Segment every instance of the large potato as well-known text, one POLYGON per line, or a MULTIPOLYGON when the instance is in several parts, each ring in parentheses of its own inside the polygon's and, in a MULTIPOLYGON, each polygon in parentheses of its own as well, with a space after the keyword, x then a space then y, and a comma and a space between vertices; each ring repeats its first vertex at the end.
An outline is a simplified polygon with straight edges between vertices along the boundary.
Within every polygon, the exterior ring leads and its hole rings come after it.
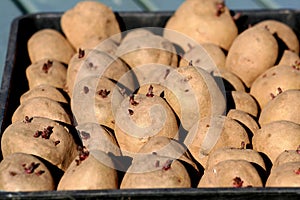
MULTIPOLYGON (((187 1, 184 1, 174 14, 168 21, 165 28, 177 31, 193 39, 198 43, 212 43, 217 45, 226 50, 228 50, 238 33, 237 27, 232 18, 230 14, 229 10, 225 5, 223 1, 215 0, 191 0, 187 1), (217 33, 223 33, 221 34, 215 34, 217 33)), ((179 38, 170 31, 166 31, 164 34, 165 37, 171 40, 171 41, 180 45, 182 49, 187 50, 189 46, 185 40, 179 40, 179 38)))
POLYGON ((234 41, 228 52, 227 58, 226 59, 225 68, 237 75, 244 82, 247 87, 250 87, 255 79, 266 70, 274 65, 277 58, 278 52, 278 45, 276 40, 274 37, 267 29, 259 27, 252 27, 242 32, 234 41))
POLYGON ((267 124, 274 121, 285 120, 293 122, 300 124, 300 114, 299 116, 300 108, 300 101, 297 100, 300 98, 300 90, 287 90, 279 94, 262 109, 259 119, 259 123, 261 126, 265 124, 267 124))
MULTIPOLYGON (((120 28, 117 20, 112 10, 107 6, 99 2, 93 1, 83 1, 77 3, 74 7, 64 12, 61 18, 61 26, 63 31, 67 38, 74 47, 75 49, 79 49, 86 41, 93 37, 97 37, 102 40, 103 40, 115 34, 120 33, 120 28)), ((120 35, 113 38, 117 43, 120 39, 120 35)))
POLYGON ((71 45, 62 34, 57 31, 53 29, 43 29, 39 31, 38 31, 31 36, 27 43, 27 47, 29 56, 32 63, 34 63, 40 60, 45 59, 53 59, 63 63, 68 64, 71 58, 75 52, 72 46, 71 45))
POLYGON ((66 170, 69 165, 75 157, 77 152, 76 150, 77 148, 74 137, 67 127, 56 121, 45 118, 37 117, 32 118, 27 118, 23 121, 18 121, 8 126, 5 130, 2 136, 1 141, 1 147, 2 153, 4 158, 13 153, 17 152, 21 152, 36 155, 48 161, 62 170, 66 170))
POLYGON ((300 137, 300 125, 289 121, 276 121, 270 123, 263 126, 258 130, 257 130, 252 139, 253 147, 254 150, 264 153, 270 159, 273 164, 276 159, 283 151, 293 149, 297 149, 299 145, 300 137))
POLYGON ((207 159, 210 154, 220 148, 226 147, 230 147, 239 148, 242 143, 246 146, 250 145, 250 141, 247 133, 243 127, 236 121, 228 117, 222 116, 215 116, 213 117, 208 117, 200 119, 189 131, 185 140, 184 139, 184 143, 187 147, 193 156, 202 166, 206 166, 207 159))
POLYGON ((294 89, 300 89, 300 70, 292 66, 281 65, 277 65, 269 69, 259 76, 253 83, 250 90, 250 94, 256 99, 259 104, 261 109, 262 109, 266 106, 268 102, 272 100, 277 94, 287 90, 294 89))

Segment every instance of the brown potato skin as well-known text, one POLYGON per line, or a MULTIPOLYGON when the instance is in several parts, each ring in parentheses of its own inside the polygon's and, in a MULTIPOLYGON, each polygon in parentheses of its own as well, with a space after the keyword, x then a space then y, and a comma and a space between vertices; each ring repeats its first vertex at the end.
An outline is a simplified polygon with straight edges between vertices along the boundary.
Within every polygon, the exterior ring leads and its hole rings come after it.
POLYGON ((53 29, 43 29, 39 31, 38 31, 32 35, 28 41, 27 46, 28 51, 31 62, 34 63, 40 60, 45 59, 54 59, 63 63, 68 64, 75 51, 67 39, 59 32, 53 29))
POLYGON ((263 153, 269 158, 272 163, 274 163, 276 159, 283 151, 291 149, 295 149, 299 146, 300 136, 300 125, 289 121, 276 121, 270 123, 263 126, 258 130, 257 130, 252 139, 253 149, 259 152, 263 153))
POLYGON ((284 65, 291 66, 295 65, 295 67, 297 63, 300 63, 300 59, 299 54, 296 53, 290 50, 285 50, 283 53, 283 54, 278 64, 279 65, 284 65))
POLYGON ((257 103, 255 98, 250 94, 246 92, 240 91, 231 91, 228 95, 229 100, 228 98, 229 103, 228 104, 232 103, 234 104, 233 108, 239 110, 243 111, 249 114, 254 117, 257 117, 259 114, 259 107, 257 103), (232 100, 234 102, 229 102, 232 100), (231 98, 233 99, 230 99, 231 98))
POLYGON ((230 48, 226 59, 225 68, 237 75, 245 84, 249 88, 252 84, 255 79, 266 70, 274 65, 278 55, 278 45, 276 40, 273 36, 267 29, 258 27, 251 27, 239 34, 232 44, 230 48))
POLYGON ((284 151, 278 156, 273 164, 272 169, 274 169, 279 166, 286 163, 293 162, 300 162, 300 148, 299 146, 297 150, 286 150, 284 151))
POLYGON ((48 169, 40 159, 30 154, 22 153, 19 152, 11 154, 3 159, 0 164, 0 190, 3 191, 17 192, 44 191, 48 191, 55 190, 55 184, 50 171, 48 169), (31 163, 35 163, 38 167, 34 169, 32 173, 25 173, 25 167, 30 167, 31 163), (23 163, 26 166, 22 166, 23 163))

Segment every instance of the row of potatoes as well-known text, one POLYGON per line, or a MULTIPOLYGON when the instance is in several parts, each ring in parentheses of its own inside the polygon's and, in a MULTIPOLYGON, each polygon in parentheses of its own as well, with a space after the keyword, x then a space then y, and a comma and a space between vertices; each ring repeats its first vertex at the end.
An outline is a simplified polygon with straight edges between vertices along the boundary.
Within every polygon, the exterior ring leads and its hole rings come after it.
POLYGON ((11 191, 62 190, 137 188, 241 187, 300 187, 300 100, 300 71, 299 42, 296 35, 290 27, 278 21, 270 20, 263 21, 239 33, 235 22, 224 2, 219 0, 186 0, 167 22, 164 30, 156 28, 142 28, 121 33, 118 22, 110 8, 98 2, 84 1, 62 14, 61 23, 62 33, 52 29, 43 29, 32 35, 28 42, 28 53, 32 63, 26 70, 29 90, 21 96, 19 105, 12 117, 12 124, 5 130, 1 139, 2 160, 0 164, 0 189, 11 191))

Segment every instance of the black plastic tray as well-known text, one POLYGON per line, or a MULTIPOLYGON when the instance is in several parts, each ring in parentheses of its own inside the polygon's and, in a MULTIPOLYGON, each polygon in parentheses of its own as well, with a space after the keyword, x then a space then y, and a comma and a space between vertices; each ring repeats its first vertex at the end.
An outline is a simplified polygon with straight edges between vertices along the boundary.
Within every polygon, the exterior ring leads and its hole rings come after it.
MULTIPOLYGON (((114 199, 219 199, 217 200, 226 199, 274 199, 283 200, 300 199, 300 188, 208 188, 188 188, 186 189, 175 189, 117 190, 63 191, 29 192, 0 192, 0 199, 34 199, 38 198, 45 199, 93 199, 97 198, 114 199)), ((27 79, 26 81, 25 70, 30 63, 27 51, 27 42, 31 35, 37 31, 44 28, 52 28, 61 31, 60 24, 60 18, 62 13, 39 13, 22 16, 17 18, 12 22, 8 48, 3 76, 0 93, 0 120, 1 126, 0 139, 5 129, 11 122, 11 116, 19 104, 19 99, 21 95, 28 90, 27 79)), ((243 11, 235 11, 241 13, 241 17, 237 22, 240 31, 248 27, 249 24, 253 24, 265 19, 275 19, 283 22, 292 27, 300 40, 300 11, 296 10, 247 10, 243 11)), ((134 28, 143 27, 163 27, 173 12, 122 12, 116 14, 121 25, 122 31, 134 28)), ((0 161, 2 157, 0 153, 0 161)))

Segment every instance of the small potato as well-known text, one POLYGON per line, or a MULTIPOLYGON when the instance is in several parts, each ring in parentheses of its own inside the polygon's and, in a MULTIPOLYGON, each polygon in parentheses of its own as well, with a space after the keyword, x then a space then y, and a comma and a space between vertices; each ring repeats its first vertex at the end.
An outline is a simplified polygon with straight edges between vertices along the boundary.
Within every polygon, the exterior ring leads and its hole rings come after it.
POLYGON ((273 34, 277 37, 284 43, 282 49, 283 50, 285 49, 290 50, 296 53, 297 54, 299 54, 299 41, 296 34, 290 26, 289 26, 285 23, 275 20, 264 20, 254 25, 256 27, 261 27, 266 28, 273 34))
POLYGON ((257 78, 256 79, 253 83, 250 90, 250 94, 256 99, 259 104, 261 109, 262 109, 266 106, 268 102, 272 100, 277 94, 287 90, 296 89, 300 89, 300 70, 293 66, 281 65, 277 65, 267 70, 257 78))
POLYGON ((210 169, 205 170, 204 174, 201 179, 198 185, 198 188, 217 187, 229 187, 233 188, 252 187, 262 187, 263 185, 261 178, 254 166, 249 162, 245 160, 226 160, 220 162, 210 169))
POLYGON ((245 130, 249 129, 250 133, 248 131, 248 134, 252 137, 259 128, 258 124, 251 115, 243 111, 235 109, 231 109, 227 114, 227 117, 229 117, 237 121, 243 125, 247 129, 245 130))
POLYGON ((300 186, 300 180, 299 176, 300 170, 299 165, 300 167, 300 162, 289 162, 279 166, 273 170, 272 170, 266 183, 266 187, 295 187, 299 188, 300 186))
POLYGON ((259 27, 252 27, 242 32, 234 41, 228 52, 226 59, 225 68, 238 76, 245 84, 249 89, 255 79, 266 70, 274 65, 278 55, 278 45, 276 40, 274 37, 267 29, 259 27))
POLYGON ((99 150, 93 150, 89 151, 85 149, 80 151, 79 156, 76 157, 65 172, 60 181, 57 187, 57 190, 89 190, 112 189, 118 189, 118 180, 117 171, 115 170, 113 160, 105 153, 99 150))
POLYGON ((57 31, 53 29, 43 29, 39 31, 38 31, 32 35, 28 41, 27 46, 29 56, 32 63, 38 62, 39 60, 46 59, 51 59, 56 60, 65 64, 68 64, 75 51, 71 45, 62 34, 57 31))
MULTIPOLYGON (((137 29, 132 29, 128 30, 125 32, 126 34, 122 40, 122 44, 123 43, 129 40, 134 39, 141 36, 152 36, 155 34, 153 33, 152 33, 151 29, 143 28, 135 28, 137 29)), ((155 30, 154 28, 153 30, 155 30)))
POLYGON ((193 156, 202 166, 206 166, 206 163, 209 155, 215 151, 220 148, 227 147, 240 148, 242 143, 247 146, 251 144, 247 133, 243 127, 236 121, 228 117, 222 116, 215 116, 213 117, 208 117, 200 119, 190 130, 185 138, 184 143, 187 147, 193 156))
POLYGON ((66 104, 60 103, 56 101, 46 97, 36 97, 28 100, 22 104, 18 106, 16 110, 14 112, 12 118, 12 123, 23 120, 26 116, 31 117, 43 117, 55 120, 69 124, 72 124, 72 121, 69 109, 67 107, 66 109, 66 104))
POLYGON ((66 82, 67 68, 61 63, 55 60, 43 59, 31 64, 31 65, 26 68, 26 75, 30 89, 39 85, 43 84, 47 84, 52 86, 55 87, 63 89, 65 88, 66 82))
POLYGON ((151 34, 149 35, 143 35, 129 39, 124 40, 120 45, 117 50, 116 55, 124 61, 132 68, 146 64, 150 64, 155 63, 175 67, 173 68, 177 67, 178 63, 177 53, 175 47, 171 42, 164 38, 158 35, 151 34))
POLYGON ((222 78, 224 85, 226 91, 240 91, 245 92, 245 86, 243 82, 242 82, 240 78, 231 72, 227 70, 222 68, 223 69, 217 69, 217 70, 213 72, 213 74, 215 77, 219 77, 222 78))
POLYGON ((15 152, 21 152, 35 155, 40 157, 48 161, 64 171, 68 168, 69 165, 75 157, 77 153, 77 145, 75 142, 74 136, 72 134, 66 126, 60 123, 50 119, 39 117, 35 117, 33 118, 27 118, 23 121, 17 121, 8 126, 5 130, 2 136, 1 141, 1 147, 2 153, 4 158, 15 152))
POLYGON ((248 93, 241 91, 232 91, 226 93, 227 95, 226 94, 228 104, 227 106, 227 110, 234 109, 243 111, 249 114, 254 117, 257 117, 259 113, 259 108, 257 103, 255 99, 248 93))
MULTIPOLYGON (((75 49, 79 49, 85 42, 91 38, 96 37, 102 40, 114 35, 120 33, 120 29, 119 24, 112 10, 107 6, 99 2, 93 1, 83 1, 79 2, 72 8, 63 13, 60 23, 63 31, 67 38, 74 47, 75 49)), ((119 34, 118 36, 112 37, 114 41, 119 42, 121 38, 119 34)))
POLYGON ((297 149, 299 145, 300 137, 300 125, 289 121, 276 121, 268 124, 264 125, 258 130, 257 130, 252 139, 253 149, 259 152, 263 153, 269 158, 272 163, 274 163, 276 159, 283 151, 293 149, 297 149))
POLYGON ((67 98, 65 96, 63 91, 50 85, 46 84, 42 84, 35 87, 22 94, 20 98, 20 104, 22 104, 29 99, 37 97, 45 97, 49 98, 58 102, 67 103, 69 102, 67 98))
POLYGON ((39 158, 34 156, 30 154, 23 153, 17 152, 19 153, 13 153, 3 159, 0 164, 0 190, 3 191, 25 192, 25 191, 29 192, 36 191, 48 191, 55 190, 55 186, 54 181, 50 172, 43 162, 39 158))
POLYGON ((137 94, 123 100, 120 106, 117 110, 115 117, 115 129, 114 129, 117 140, 123 154, 126 155, 130 155, 138 152, 143 145, 151 138, 155 136, 164 136, 170 138, 178 138, 178 127, 175 115, 170 107, 165 100, 158 96, 149 96, 137 94))
POLYGON ((262 126, 271 122, 276 121, 285 120, 300 124, 300 101, 297 100, 300 98, 300 90, 287 90, 279 94, 264 107, 261 112, 259 119, 259 124, 262 126))
POLYGON ((300 59, 299 55, 296 53, 290 50, 285 50, 283 53, 283 54, 278 64, 278 65, 293 66, 297 67, 298 66, 299 68, 300 59))
POLYGON ((115 55, 118 46, 116 42, 109 38, 104 40, 98 37, 94 37, 92 38, 91 38, 81 45, 81 49, 90 50, 92 50, 91 49, 105 52, 111 55, 115 55))
POLYGON ((132 165, 130 166, 128 170, 125 174, 120 187, 122 189, 160 188, 191 188, 191 181, 188 173, 186 169, 183 164, 179 161, 175 159, 153 155, 148 155, 146 158, 144 157, 141 159, 133 161, 132 165))
POLYGON ((177 44, 184 50, 187 51, 189 47, 185 39, 180 40, 174 32, 168 30, 173 30, 177 32, 181 33, 195 40, 195 42, 202 44, 203 43, 212 43, 217 45, 226 50, 228 50, 238 33, 237 27, 232 18, 230 14, 229 10, 226 6, 223 1, 215 0, 191 0, 187 1, 184 1, 168 21, 165 27, 164 37, 177 44))
POLYGON ((300 144, 299 147, 295 150, 286 150, 284 151, 280 154, 279 155, 276 159, 272 167, 272 170, 283 164, 291 162, 300 162, 300 144))

